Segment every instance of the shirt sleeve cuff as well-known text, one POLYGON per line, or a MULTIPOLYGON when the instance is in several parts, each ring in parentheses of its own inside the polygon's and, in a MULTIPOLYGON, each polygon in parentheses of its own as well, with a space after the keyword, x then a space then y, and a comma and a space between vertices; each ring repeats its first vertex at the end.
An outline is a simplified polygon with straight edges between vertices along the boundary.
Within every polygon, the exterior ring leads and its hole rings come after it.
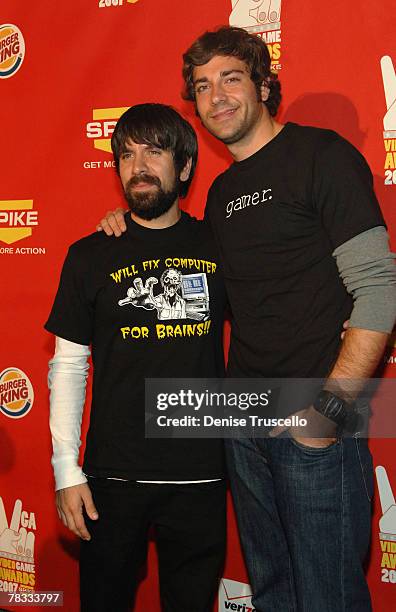
POLYGON ((86 483, 87 479, 83 472, 81 467, 66 457, 52 462, 54 471, 55 481, 55 491, 80 484, 86 483))

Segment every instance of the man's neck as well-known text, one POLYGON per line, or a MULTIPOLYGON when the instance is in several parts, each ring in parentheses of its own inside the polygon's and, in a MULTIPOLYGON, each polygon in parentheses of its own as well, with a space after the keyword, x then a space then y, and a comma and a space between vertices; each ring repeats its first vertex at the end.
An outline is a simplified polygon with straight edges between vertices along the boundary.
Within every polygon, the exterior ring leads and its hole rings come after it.
POLYGON ((268 144, 271 140, 277 136, 284 126, 271 117, 269 114, 263 112, 251 133, 247 134, 245 138, 235 143, 228 145, 228 148, 235 161, 241 161, 251 156, 263 147, 268 144))
POLYGON ((176 200, 170 209, 165 213, 159 217, 151 220, 146 220, 138 217, 135 213, 131 212, 131 217, 134 222, 144 227, 152 229, 165 229, 174 225, 178 222, 181 216, 181 211, 179 207, 179 202, 177 198, 176 200))

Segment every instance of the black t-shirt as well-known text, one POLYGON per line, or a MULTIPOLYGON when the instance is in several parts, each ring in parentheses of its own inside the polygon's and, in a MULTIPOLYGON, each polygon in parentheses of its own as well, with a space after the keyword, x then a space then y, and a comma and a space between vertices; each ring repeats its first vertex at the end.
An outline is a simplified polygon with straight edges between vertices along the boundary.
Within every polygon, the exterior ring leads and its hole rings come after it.
POLYGON ((233 319, 228 369, 230 376, 303 377, 326 377, 338 354, 343 321, 347 319, 352 309, 352 301, 342 282, 332 253, 339 246, 360 233, 384 223, 373 189, 371 172, 363 157, 353 146, 334 132, 288 123, 275 138, 249 158, 234 164, 215 180, 209 192, 206 213, 218 242, 233 319))
POLYGON ((225 299, 224 287, 213 238, 206 224, 183 213, 179 222, 167 229, 147 229, 133 222, 130 215, 126 215, 127 231, 121 238, 109 238, 100 233, 93 234, 72 245, 65 261, 59 287, 46 329, 64 339, 86 345, 92 344, 93 386, 90 422, 83 468, 86 473, 93 476, 146 480, 194 480, 220 478, 224 475, 222 442, 218 440, 144 439, 144 379, 152 377, 186 378, 199 377, 220 377, 224 375, 222 336, 225 299))

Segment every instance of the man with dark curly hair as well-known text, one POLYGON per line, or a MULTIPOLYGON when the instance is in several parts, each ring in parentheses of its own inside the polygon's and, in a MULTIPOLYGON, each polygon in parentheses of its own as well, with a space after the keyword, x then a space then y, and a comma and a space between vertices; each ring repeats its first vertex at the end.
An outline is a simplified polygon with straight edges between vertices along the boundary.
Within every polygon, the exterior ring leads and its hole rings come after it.
POLYGON ((266 45, 259 39, 246 33, 243 29, 235 27, 222 27, 215 31, 206 33, 197 40, 193 44, 183 56, 183 75, 185 83, 184 99, 196 102, 196 112, 209 132, 226 144, 232 144, 237 142, 251 130, 256 130, 261 123, 273 128, 274 136, 283 126, 273 119, 277 113, 281 98, 281 87, 277 74, 271 72, 271 59, 266 45), (224 67, 221 72, 225 79, 224 83, 231 92, 238 81, 238 73, 248 78, 244 82, 245 87, 248 83, 252 91, 253 84, 256 94, 256 100, 259 104, 255 107, 256 115, 239 119, 238 128, 234 127, 228 136, 225 132, 222 136, 210 120, 213 114, 202 116, 196 100, 205 89, 205 85, 210 88, 204 73, 218 62, 224 67), (224 65, 227 63, 236 68, 231 75, 224 65))
MULTIPOLYGON (((281 99, 278 77, 270 72, 270 55, 262 39, 236 27, 222 27, 199 37, 184 54, 185 98, 192 101, 204 127, 226 145, 235 162, 212 182, 205 213, 217 239, 232 312, 232 328, 227 375, 235 377, 302 378, 325 379, 323 387, 311 406, 297 413, 308 421, 308 428, 290 427, 287 431, 273 430, 268 438, 226 440, 229 473, 244 553, 253 590, 253 605, 260 612, 370 612, 371 604, 363 566, 369 543, 373 486, 372 458, 365 437, 345 433, 357 414, 356 399, 366 379, 374 374, 395 321, 396 279, 393 255, 389 251, 385 224, 373 190, 371 172, 363 157, 354 147, 333 131, 277 122, 275 118, 281 99), (339 339, 344 319, 351 319, 343 342, 339 339)), ((118 220, 123 227, 122 215, 101 220, 106 232, 118 220)), ((289 414, 297 414, 296 405, 290 405, 289 414)))
POLYGON ((328 378, 314 405, 303 412, 311 427, 305 432, 291 426, 284 436, 251 440, 227 440, 228 466, 241 537, 257 610, 268 612, 367 611, 372 608, 363 569, 370 533, 370 504, 372 493, 372 462, 366 439, 341 436, 360 385, 351 382, 371 376, 380 360, 395 318, 395 266, 389 250, 384 221, 374 194, 370 170, 359 152, 335 132, 291 124, 281 125, 275 118, 281 98, 277 75, 272 74, 269 51, 261 39, 238 28, 223 27, 198 38, 184 55, 185 98, 194 102, 196 111, 207 130, 226 145, 235 160, 228 170, 215 179, 208 196, 206 215, 215 233, 220 249, 233 316, 228 371, 229 376, 297 377, 328 378), (350 325, 341 347, 339 333, 343 321, 350 317, 350 325))

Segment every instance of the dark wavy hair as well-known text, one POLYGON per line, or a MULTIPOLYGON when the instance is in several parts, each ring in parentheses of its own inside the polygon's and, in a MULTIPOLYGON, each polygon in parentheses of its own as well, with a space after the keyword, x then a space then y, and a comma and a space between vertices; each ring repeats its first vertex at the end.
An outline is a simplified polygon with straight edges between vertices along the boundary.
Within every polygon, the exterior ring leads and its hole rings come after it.
POLYGON ((281 86, 277 75, 271 72, 271 58, 267 47, 263 40, 257 36, 249 34, 246 30, 236 27, 223 26, 214 31, 207 31, 197 39, 183 55, 183 76, 185 84, 185 89, 183 93, 183 98, 195 102, 195 95, 193 77, 194 67, 206 64, 216 55, 225 56, 233 56, 245 62, 250 70, 250 77, 256 87, 258 99, 262 99, 259 91, 264 80, 269 88, 269 95, 265 103, 271 116, 275 116, 281 100, 281 86))
POLYGON ((198 147, 196 134, 190 123, 183 118, 176 110, 169 106, 157 103, 147 103, 133 106, 122 115, 115 126, 111 141, 112 150, 117 172, 119 175, 119 163, 121 154, 126 151, 126 144, 130 140, 138 144, 148 144, 171 152, 173 156, 175 169, 177 177, 191 157, 192 162, 190 174, 187 181, 182 181, 178 178, 179 197, 183 198, 187 195, 196 167, 198 152, 198 147))

